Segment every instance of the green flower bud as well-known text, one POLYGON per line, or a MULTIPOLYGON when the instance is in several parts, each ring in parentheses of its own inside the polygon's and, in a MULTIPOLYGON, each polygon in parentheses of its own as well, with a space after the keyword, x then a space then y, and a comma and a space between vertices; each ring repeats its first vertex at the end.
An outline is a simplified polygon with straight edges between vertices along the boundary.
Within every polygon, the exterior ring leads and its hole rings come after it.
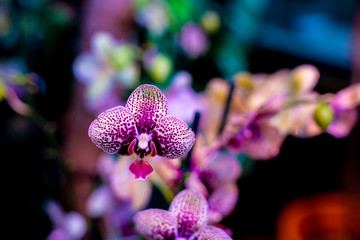
POLYGON ((109 54, 109 59, 110 61, 118 71, 132 64, 135 60, 136 56, 135 49, 132 47, 128 45, 122 45, 118 47, 117 47, 111 52, 109 54))
POLYGON ((173 64, 170 58, 167 56, 163 54, 158 54, 153 61, 149 73, 152 78, 157 82, 159 83, 163 83, 168 78, 172 71, 173 65, 173 64))
POLYGON ((332 121, 334 117, 334 113, 332 109, 327 103, 322 102, 320 103, 319 103, 317 108, 316 109, 314 114, 314 118, 319 127, 325 132, 332 121))
POLYGON ((202 16, 201 23, 201 24, 206 32, 210 34, 216 33, 219 30, 220 26, 220 18, 217 12, 213 11, 208 11, 202 16))

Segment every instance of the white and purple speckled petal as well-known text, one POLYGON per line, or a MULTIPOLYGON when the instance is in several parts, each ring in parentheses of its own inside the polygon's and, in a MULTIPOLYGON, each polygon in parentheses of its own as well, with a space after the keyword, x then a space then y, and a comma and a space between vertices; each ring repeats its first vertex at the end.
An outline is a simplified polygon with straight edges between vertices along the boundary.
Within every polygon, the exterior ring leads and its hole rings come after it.
POLYGON ((115 153, 121 151, 121 149, 126 148, 135 137, 137 134, 137 130, 135 125, 135 121, 131 113, 125 107, 119 106, 108 110, 100 114, 91 124, 88 131, 88 135, 96 146, 100 148, 104 151, 108 153, 115 153))
POLYGON ((153 138, 153 142, 155 143, 157 154, 164 157, 172 159, 176 158, 181 157, 187 154, 195 143, 195 136, 194 132, 190 129, 186 123, 177 117, 168 115, 169 116, 162 117, 159 122, 154 129, 152 134, 153 138))
POLYGON ((175 216, 177 220, 178 236, 181 237, 188 238, 198 230, 206 225, 208 221, 208 214, 209 208, 206 200, 204 196, 199 192, 190 189, 186 189, 177 194, 173 200, 170 206, 169 211, 175 216))
POLYGON ((211 226, 207 226, 203 228, 197 233, 195 238, 193 239, 196 240, 232 240, 232 239, 226 232, 221 229, 217 227, 211 226))
POLYGON ((142 211, 136 213, 133 219, 135 224, 135 230, 144 237, 149 240, 171 240, 175 239, 176 231, 176 220, 175 216, 168 211, 163 210, 159 209, 150 209, 142 211))
POLYGON ((145 84, 141 85, 134 90, 130 96, 127 101, 126 108, 128 108, 130 113, 133 115, 139 132, 139 134, 144 133, 150 133, 151 131, 156 125, 161 118, 167 114, 168 104, 165 96, 160 89, 153 85, 145 84))

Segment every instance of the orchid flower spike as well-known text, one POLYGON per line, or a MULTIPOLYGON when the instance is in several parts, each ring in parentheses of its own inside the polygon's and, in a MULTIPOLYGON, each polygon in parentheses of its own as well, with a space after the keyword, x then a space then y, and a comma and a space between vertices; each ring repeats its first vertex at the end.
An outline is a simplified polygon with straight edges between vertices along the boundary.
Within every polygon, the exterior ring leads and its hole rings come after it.
POLYGON ((119 106, 107 110, 99 115, 91 124, 88 131, 89 136, 95 145, 104 151, 111 154, 116 153, 123 155, 134 155, 138 156, 134 162, 129 167, 130 171, 134 174, 136 179, 145 179, 153 170, 151 166, 145 158, 148 157, 153 157, 157 155, 172 159, 181 157, 187 154, 192 147, 195 141, 195 134, 183 120, 173 116, 167 115, 168 105, 165 95, 156 86, 145 84, 135 89, 128 99, 125 107, 119 106))

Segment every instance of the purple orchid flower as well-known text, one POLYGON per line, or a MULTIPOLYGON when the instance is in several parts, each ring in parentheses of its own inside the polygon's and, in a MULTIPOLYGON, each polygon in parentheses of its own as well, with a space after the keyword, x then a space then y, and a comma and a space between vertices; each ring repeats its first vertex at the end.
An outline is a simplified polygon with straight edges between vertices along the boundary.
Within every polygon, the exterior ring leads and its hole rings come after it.
POLYGON ((297 137, 304 138, 314 137, 325 132, 336 138, 342 138, 348 136, 356 123, 358 116, 356 107, 360 106, 360 83, 355 83, 341 90, 334 94, 327 94, 321 95, 315 92, 301 98, 306 103, 297 105, 296 105, 288 109, 284 109, 274 120, 275 124, 284 128, 283 132, 286 134, 291 134, 297 137), (326 130, 322 129, 316 121, 314 117, 317 108, 321 102, 329 106, 332 112, 333 116, 326 130))
POLYGON ((275 125, 272 124, 271 119, 283 108, 285 97, 284 95, 277 95, 268 100, 268 101, 255 111, 249 112, 242 115, 240 114, 235 114, 230 117, 225 128, 220 141, 223 141, 223 144, 236 153, 243 153, 252 158, 258 160, 267 160, 277 156, 279 152, 286 135, 282 134, 275 125))
POLYGON ((240 163, 237 159, 237 155, 230 152, 207 150, 202 146, 198 140, 194 149, 191 161, 191 174, 185 181, 185 188, 196 190, 202 193, 207 199, 209 207, 209 224, 217 224, 232 213, 236 206, 239 195, 239 190, 236 183, 242 173, 242 168, 240 163))
POLYGON ((232 238, 229 235, 221 229, 213 226, 207 226, 209 208, 205 197, 197 191, 186 189, 177 194, 171 203, 168 211, 160 209, 150 209, 138 212, 134 217, 135 227, 136 231, 147 239, 150 240, 206 240, 228 240, 232 238))
POLYGON ((0 63, 0 102, 4 99, 14 111, 21 115, 27 116, 27 115, 31 114, 31 109, 25 101, 27 94, 32 94, 41 93, 45 90, 45 86, 40 76, 34 73, 28 73, 26 66, 22 59, 11 58, 11 59, 0 63))
POLYGON ((89 217, 94 218, 102 218, 105 222, 103 235, 107 234, 107 239, 115 239, 116 236, 128 237, 132 237, 135 239, 139 239, 132 225, 132 218, 135 212, 133 208, 131 199, 120 199, 115 196, 110 187, 104 184, 93 191, 89 197, 86 205, 87 209, 87 213, 89 217))
POLYGON ((63 209, 61 205, 57 202, 53 200, 49 200, 44 203, 44 209, 47 213, 53 225, 53 230, 49 234, 45 240, 78 240, 82 238, 85 234, 86 230, 86 219, 80 214, 76 212, 71 211, 66 213, 63 209))
POLYGON ((203 94, 195 92, 192 86, 193 80, 191 74, 184 70, 176 73, 173 77, 171 83, 167 89, 165 93, 168 101, 169 109, 169 113, 172 115, 177 116, 184 120, 185 122, 189 123, 193 121, 196 112, 204 112, 207 105, 207 102, 203 94))
POLYGON ((91 124, 88 131, 89 136, 96 146, 108 153, 118 153, 122 155, 137 155, 138 157, 129 167, 130 171, 134 174, 136 179, 145 179, 153 170, 149 163, 144 158, 148 156, 153 157, 157 155, 172 159, 186 155, 192 147, 195 141, 195 134, 183 120, 173 116, 167 115, 168 105, 165 95, 156 86, 152 85, 144 84, 135 89, 128 99, 125 107, 119 106, 110 109, 100 114, 91 124))

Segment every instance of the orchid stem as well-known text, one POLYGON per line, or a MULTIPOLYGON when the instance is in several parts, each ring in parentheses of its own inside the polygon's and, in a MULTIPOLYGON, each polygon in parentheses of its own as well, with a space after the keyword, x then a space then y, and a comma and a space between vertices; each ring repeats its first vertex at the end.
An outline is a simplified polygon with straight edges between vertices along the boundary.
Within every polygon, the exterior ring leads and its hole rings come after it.
POLYGON ((174 193, 173 192, 163 180, 155 171, 150 175, 149 174, 149 178, 155 187, 157 187, 159 191, 160 191, 165 199, 170 204, 174 197, 174 193))
MULTIPOLYGON (((181 167, 184 171, 185 173, 190 168, 191 164, 191 159, 192 149, 194 148, 191 148, 186 157, 182 162, 182 167, 181 167)), ((195 112, 194 119, 192 125, 192 129, 196 137, 196 135, 198 131, 199 122, 201 114, 200 112, 195 112)))
POLYGON ((218 137, 221 134, 225 126, 228 114, 230 107, 232 97, 234 89, 234 85, 233 81, 230 81, 229 84, 230 84, 230 88, 229 91, 228 96, 225 107, 223 114, 222 120, 220 126, 218 133, 218 137))

